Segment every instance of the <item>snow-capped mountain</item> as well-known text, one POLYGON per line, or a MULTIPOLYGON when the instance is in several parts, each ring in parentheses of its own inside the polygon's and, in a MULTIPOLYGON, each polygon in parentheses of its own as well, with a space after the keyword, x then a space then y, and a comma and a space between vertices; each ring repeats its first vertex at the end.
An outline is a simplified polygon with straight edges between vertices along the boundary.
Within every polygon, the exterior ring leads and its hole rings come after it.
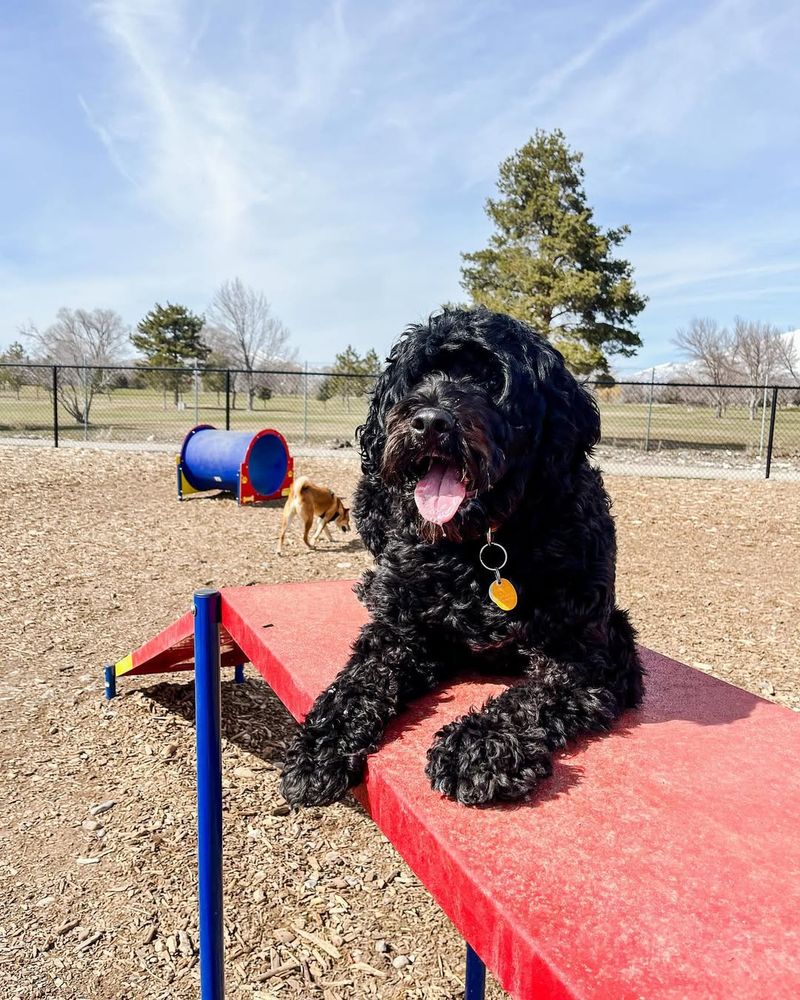
MULTIPOLYGON (((650 382, 651 378, 657 383, 703 381, 702 365, 697 361, 676 362, 663 363, 655 366, 632 371, 622 368, 614 371, 614 376, 618 381, 627 382, 650 382)), ((784 333, 784 339, 793 346, 800 365, 800 328, 784 333)))
POLYGON ((666 383, 672 381, 685 382, 692 381, 695 372, 699 373, 699 365, 695 362, 669 362, 632 372, 621 371, 614 376, 619 381, 628 382, 648 382, 652 380, 656 383, 666 383))

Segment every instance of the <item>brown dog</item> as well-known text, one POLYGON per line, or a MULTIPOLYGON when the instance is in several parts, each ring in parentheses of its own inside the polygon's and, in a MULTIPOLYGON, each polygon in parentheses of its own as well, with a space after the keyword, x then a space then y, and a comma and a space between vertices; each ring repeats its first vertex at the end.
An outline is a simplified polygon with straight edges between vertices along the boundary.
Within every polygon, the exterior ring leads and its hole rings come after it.
POLYGON ((335 521, 343 532, 350 531, 349 510, 332 490, 316 485, 304 476, 295 480, 283 510, 277 551, 280 555, 286 533, 296 513, 301 518, 304 527, 303 540, 308 547, 314 549, 323 530, 331 542, 333 540, 328 526, 335 521), (315 517, 319 520, 310 542, 309 535, 313 526, 315 517))

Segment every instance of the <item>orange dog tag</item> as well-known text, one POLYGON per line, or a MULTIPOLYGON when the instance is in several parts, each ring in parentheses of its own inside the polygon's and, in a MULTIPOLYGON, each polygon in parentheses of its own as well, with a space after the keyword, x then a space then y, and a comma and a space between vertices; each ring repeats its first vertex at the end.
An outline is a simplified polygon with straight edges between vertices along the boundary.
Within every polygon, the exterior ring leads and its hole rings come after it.
POLYGON ((518 600, 517 593, 512 583, 507 578, 499 578, 490 584, 489 593, 490 598, 502 611, 511 611, 516 607, 518 600))

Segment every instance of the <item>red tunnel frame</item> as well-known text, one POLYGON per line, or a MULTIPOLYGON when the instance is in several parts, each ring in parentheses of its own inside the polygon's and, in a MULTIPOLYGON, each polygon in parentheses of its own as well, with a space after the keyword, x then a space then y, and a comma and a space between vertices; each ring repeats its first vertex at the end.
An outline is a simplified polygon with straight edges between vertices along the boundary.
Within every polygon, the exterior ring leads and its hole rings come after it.
POLYGON ((240 469, 238 500, 239 504, 268 501, 288 496, 291 488, 294 476, 294 461, 285 438, 279 431, 272 429, 262 429, 254 435, 249 445, 240 469), (249 473, 249 462, 251 453, 256 441, 265 436, 273 436, 278 438, 286 449, 287 463, 287 468, 285 477, 279 488, 270 495, 259 494, 253 487, 249 473))
POLYGON ((225 492, 234 492, 239 505, 262 502, 285 498, 289 495, 294 477, 294 460, 286 440, 280 432, 272 428, 263 428, 253 434, 238 470, 235 489, 223 482, 205 487, 198 487, 193 484, 185 460, 186 447, 189 440, 198 432, 204 430, 220 430, 211 424, 199 424, 191 429, 186 435, 182 444, 180 454, 176 456, 178 497, 181 501, 187 495, 205 492, 215 489, 225 492), (273 437, 279 440, 286 454, 287 465, 283 481, 275 491, 269 494, 260 493, 254 488, 249 470, 249 461, 256 442, 265 437, 273 437))

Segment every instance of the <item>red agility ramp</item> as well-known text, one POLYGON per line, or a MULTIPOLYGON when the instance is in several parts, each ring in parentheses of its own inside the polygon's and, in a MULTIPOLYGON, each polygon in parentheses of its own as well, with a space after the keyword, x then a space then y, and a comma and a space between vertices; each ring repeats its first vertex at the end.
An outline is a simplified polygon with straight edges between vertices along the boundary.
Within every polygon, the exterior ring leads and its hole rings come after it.
MULTIPOLYGON (((418 701, 390 727, 380 751, 369 758, 366 781, 355 793, 470 945, 511 995, 522 1000, 679 1000, 796 1000, 800 991, 800 716, 651 651, 641 650, 648 677, 644 707, 624 715, 609 735, 578 740, 555 758, 554 773, 529 801, 474 810, 446 800, 431 790, 424 773, 425 755, 437 730, 502 688, 501 681, 467 678, 418 701)), ((298 720, 346 662, 354 636, 366 617, 347 581, 225 589, 218 594, 224 665, 250 661, 298 720)), ((190 614, 131 656, 129 674, 191 667, 190 614)))

